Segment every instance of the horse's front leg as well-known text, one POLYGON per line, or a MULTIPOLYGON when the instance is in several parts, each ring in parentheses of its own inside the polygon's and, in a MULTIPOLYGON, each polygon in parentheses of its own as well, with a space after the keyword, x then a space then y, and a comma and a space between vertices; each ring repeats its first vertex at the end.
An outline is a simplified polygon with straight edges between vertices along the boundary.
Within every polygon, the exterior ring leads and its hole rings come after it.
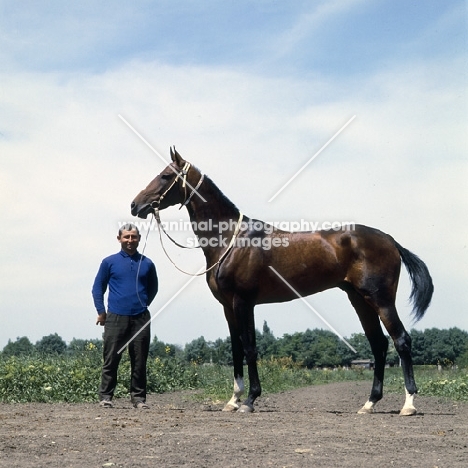
POLYGON ((247 398, 239 409, 238 412, 254 412, 254 401, 261 395, 261 388, 257 365, 257 353, 254 314, 254 303, 236 296, 234 300, 234 312, 240 325, 241 331, 241 340, 243 348, 243 353, 245 357, 248 368, 249 381, 250 385, 247 398))
POLYGON ((242 376, 235 375, 234 380, 234 387, 233 394, 231 398, 225 406, 224 405, 223 411, 227 411, 231 412, 239 410, 240 406, 239 405, 241 396, 244 394, 244 380, 242 376))
POLYGON ((244 356, 243 351, 240 330, 234 317, 233 310, 225 307, 224 310, 230 333, 234 370, 234 388, 232 397, 222 410, 231 412, 239 410, 240 399, 244 393, 243 360, 244 356))

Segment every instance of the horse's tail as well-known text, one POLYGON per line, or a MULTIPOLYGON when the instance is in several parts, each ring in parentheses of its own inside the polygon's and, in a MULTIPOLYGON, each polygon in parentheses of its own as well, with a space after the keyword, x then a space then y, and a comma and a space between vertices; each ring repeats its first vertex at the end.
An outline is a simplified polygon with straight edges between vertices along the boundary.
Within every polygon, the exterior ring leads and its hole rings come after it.
POLYGON ((397 248, 400 254, 402 260, 410 276, 412 284, 412 288, 410 296, 410 301, 413 305, 413 313, 415 321, 419 321, 424 315, 430 304, 434 290, 433 282, 426 264, 417 256, 397 243, 395 242, 397 248))

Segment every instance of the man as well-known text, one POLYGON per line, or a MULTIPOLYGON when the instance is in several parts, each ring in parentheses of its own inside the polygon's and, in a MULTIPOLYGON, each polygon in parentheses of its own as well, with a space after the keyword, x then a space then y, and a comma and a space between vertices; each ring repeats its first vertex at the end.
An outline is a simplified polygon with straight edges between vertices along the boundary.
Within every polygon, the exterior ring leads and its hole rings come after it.
POLYGON ((128 345, 131 368, 131 383, 130 388, 131 400, 135 408, 148 409, 146 402, 146 365, 150 343, 150 314, 147 309, 158 292, 158 281, 154 263, 137 251, 141 236, 137 228, 132 224, 126 224, 119 230, 117 238, 121 246, 121 251, 104 259, 101 264, 92 289, 94 304, 98 313, 96 325, 104 326, 103 362, 101 382, 99 390, 100 405, 107 408, 113 407, 112 400, 117 383, 117 373, 122 354, 121 349, 128 345), (109 287, 107 314, 103 297, 109 287))

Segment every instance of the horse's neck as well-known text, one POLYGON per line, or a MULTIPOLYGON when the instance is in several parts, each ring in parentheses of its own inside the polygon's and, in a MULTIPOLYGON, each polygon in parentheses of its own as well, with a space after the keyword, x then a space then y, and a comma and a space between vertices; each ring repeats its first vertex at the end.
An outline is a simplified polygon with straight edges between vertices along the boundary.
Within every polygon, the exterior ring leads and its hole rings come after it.
POLYGON ((194 195, 187 207, 191 222, 195 232, 199 236, 227 235, 234 229, 231 229, 232 225, 236 223, 239 217, 239 211, 236 207, 219 189, 209 178, 205 177, 204 181, 201 185, 198 191, 201 196, 194 195), (220 222, 227 222, 229 225, 228 229, 224 229, 220 233, 220 222))

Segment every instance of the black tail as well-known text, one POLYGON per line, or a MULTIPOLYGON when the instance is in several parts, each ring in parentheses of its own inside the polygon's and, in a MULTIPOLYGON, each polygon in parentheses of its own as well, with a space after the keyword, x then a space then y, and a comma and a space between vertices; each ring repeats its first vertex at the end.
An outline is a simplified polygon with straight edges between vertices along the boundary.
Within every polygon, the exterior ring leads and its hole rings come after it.
POLYGON ((410 300, 413 305, 413 313, 415 321, 419 321, 424 315, 430 304, 434 290, 433 282, 427 267, 423 261, 417 256, 397 243, 395 242, 397 248, 400 254, 402 260, 410 276, 412 284, 412 288, 410 296, 410 300))

